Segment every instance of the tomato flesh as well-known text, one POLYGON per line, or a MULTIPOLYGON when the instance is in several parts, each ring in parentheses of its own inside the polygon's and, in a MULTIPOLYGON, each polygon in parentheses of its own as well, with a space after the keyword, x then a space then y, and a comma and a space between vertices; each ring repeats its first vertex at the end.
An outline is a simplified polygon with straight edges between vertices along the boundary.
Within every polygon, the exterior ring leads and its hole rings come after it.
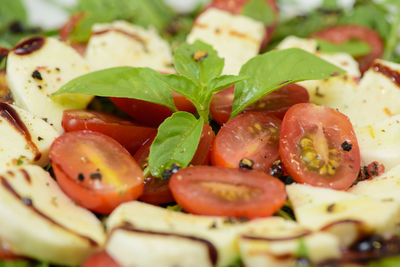
POLYGON ((289 109, 284 118, 282 123, 280 143, 280 155, 288 173, 292 176, 294 180, 300 183, 306 183, 315 186, 327 187, 339 190, 344 190, 350 187, 357 178, 360 168, 360 153, 356 137, 350 120, 344 115, 338 111, 327 107, 306 103, 308 104, 298 104, 289 109))
MULTIPOLYGON (((145 125, 156 127, 162 123, 165 119, 172 115, 173 112, 167 107, 149 102, 136 99, 122 98, 113 98, 115 97, 109 99, 119 108, 137 121, 145 125)), ((174 102, 178 110, 187 112, 191 113, 195 113, 196 110, 193 104, 183 96, 172 91, 174 102)))
POLYGON ((359 66, 360 70, 362 73, 368 70, 369 67, 373 64, 374 60, 382 56, 384 47, 383 42, 381 38, 377 32, 367 27, 359 25, 340 25, 336 26, 332 26, 317 32, 312 35, 313 37, 322 39, 333 43, 340 44, 345 42, 351 39, 361 40, 370 45, 371 51, 368 55, 363 56, 357 59, 359 66))
POLYGON ((220 129, 214 141, 211 158, 213 165, 229 167, 234 168, 238 168, 243 160, 252 160, 252 169, 267 172, 271 166, 279 157, 279 136, 281 121, 278 119, 262 112, 248 112, 239 115, 228 122, 220 129))
POLYGON ((154 128, 146 127, 113 115, 102 112, 85 110, 68 110, 63 113, 62 125, 65 131, 69 132, 72 131, 89 130, 99 132, 111 137, 117 141, 127 149, 133 155, 139 148, 145 142, 156 135, 157 130, 154 128))
POLYGON ((264 173, 250 170, 246 171, 232 168, 207 166, 195 166, 180 170, 171 177, 170 183, 170 187, 174 197, 177 202, 184 210, 194 214, 252 218, 269 216, 275 213, 284 203, 286 199, 285 185, 279 180, 271 176, 264 173))
MULTIPOLYGON (((307 90, 301 86, 296 84, 292 84, 281 88, 267 95, 252 105, 246 108, 245 111, 262 111, 279 118, 279 119, 283 119, 285 112, 293 105, 299 103, 304 103, 309 102, 309 95, 307 90)), ((215 94, 212 100, 210 107, 211 115, 217 123, 221 125, 229 120, 232 111, 232 107, 234 96, 234 85, 228 88, 215 94)))
POLYGON ((54 172, 58 183, 63 191, 80 205, 98 213, 107 214, 120 204, 124 202, 137 199, 143 193, 143 181, 142 170, 126 149, 113 139, 100 133, 89 131, 76 131, 74 132, 68 132, 56 139, 51 146, 49 155, 54 172))
POLYGON ((102 251, 93 255, 83 263, 82 267, 122 267, 122 265, 121 265, 114 260, 107 252, 103 251, 102 251))

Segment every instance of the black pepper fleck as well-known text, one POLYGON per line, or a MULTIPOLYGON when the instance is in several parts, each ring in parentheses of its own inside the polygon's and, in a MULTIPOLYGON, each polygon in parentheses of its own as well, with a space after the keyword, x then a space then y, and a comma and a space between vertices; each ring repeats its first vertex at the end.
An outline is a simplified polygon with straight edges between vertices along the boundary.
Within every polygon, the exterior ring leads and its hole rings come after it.
POLYGON ((84 181, 85 178, 83 174, 81 173, 79 173, 77 177, 79 181, 84 181))
POLYGON ((239 163, 239 168, 244 169, 250 170, 253 169, 254 163, 254 161, 250 159, 246 158, 242 158, 239 163))
POLYGON ((35 70, 32 74, 32 78, 39 80, 43 80, 43 79, 40 72, 37 70, 35 70))
POLYGON ((37 138, 38 142, 39 141, 43 140, 43 138, 39 136, 37 138))
POLYGON ((97 179, 101 180, 102 178, 102 174, 98 172, 94 173, 91 173, 90 176, 91 179, 97 179))
POLYGON ((328 205, 326 209, 326 210, 328 213, 332 213, 334 211, 336 204, 334 203, 329 205, 328 205))
POLYGON ((33 203, 31 198, 22 198, 23 203, 26 205, 31 206, 33 203))
POLYGON ((352 147, 352 144, 351 144, 346 141, 344 141, 341 145, 341 146, 344 151, 351 151, 352 147))

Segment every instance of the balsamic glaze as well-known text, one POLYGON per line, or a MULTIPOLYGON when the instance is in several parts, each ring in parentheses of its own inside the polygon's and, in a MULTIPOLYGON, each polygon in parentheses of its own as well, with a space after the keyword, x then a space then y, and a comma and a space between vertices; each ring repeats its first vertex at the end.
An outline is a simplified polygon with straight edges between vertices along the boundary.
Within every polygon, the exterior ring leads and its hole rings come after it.
POLYGON ((9 52, 9 50, 5 48, 1 47, 0 48, 0 63, 6 56, 7 58, 7 56, 9 52))
POLYGON ((37 50, 38 50, 44 45, 45 41, 44 37, 33 37, 23 41, 16 45, 13 49, 14 53, 18 55, 26 55, 34 52, 37 50))
POLYGON ((34 158, 35 162, 41 158, 41 154, 35 143, 33 142, 29 131, 24 123, 21 119, 18 114, 9 104, 5 103, 0 103, 0 116, 7 120, 8 122, 14 126, 16 130, 20 132, 24 137, 27 142, 27 143, 32 150, 35 156, 34 158))
POLYGON ((373 70, 377 72, 379 72, 386 76, 390 79, 399 87, 400 87, 400 73, 397 71, 393 70, 388 67, 378 63, 374 63, 372 67, 373 70))

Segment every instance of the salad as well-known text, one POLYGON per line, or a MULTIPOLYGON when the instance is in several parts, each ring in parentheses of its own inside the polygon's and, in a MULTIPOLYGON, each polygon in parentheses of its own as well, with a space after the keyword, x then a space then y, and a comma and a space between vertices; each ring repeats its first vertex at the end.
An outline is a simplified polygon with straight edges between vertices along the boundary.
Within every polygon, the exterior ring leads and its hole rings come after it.
POLYGON ((9 266, 327 266, 395 266, 399 265, 400 179, 400 107, 400 60, 398 48, 400 18, 399 3, 389 0, 381 2, 358 0, 349 8, 341 7, 336 0, 324 0, 320 7, 292 17, 286 16, 293 2, 268 0, 217 0, 202 4, 189 14, 178 14, 161 0, 98 1, 79 0, 67 23, 59 29, 47 31, 29 26, 25 9, 19 0, 0 5, 0 133, 0 265, 9 266))

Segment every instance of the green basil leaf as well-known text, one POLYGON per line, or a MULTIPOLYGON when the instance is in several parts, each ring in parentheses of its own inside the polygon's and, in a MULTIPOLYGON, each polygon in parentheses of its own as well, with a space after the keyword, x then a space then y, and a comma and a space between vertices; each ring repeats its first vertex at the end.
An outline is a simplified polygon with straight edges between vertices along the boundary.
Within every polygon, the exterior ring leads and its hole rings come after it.
POLYGON ((178 93, 184 96, 190 101, 194 104, 197 104, 198 100, 198 92, 199 94, 198 86, 195 84, 189 79, 183 76, 180 76, 175 74, 172 74, 168 75, 164 75, 163 77, 163 81, 172 89, 177 93, 178 93))
POLYGON ((267 94, 283 86, 288 84, 305 80, 313 80, 324 79, 343 74, 344 70, 312 54, 300 49, 294 48, 290 49, 273 51, 257 56, 250 60, 241 68, 240 75, 251 77, 239 83, 235 86, 235 94, 232 111, 231 118, 240 113, 243 109, 252 104, 267 94))
POLYGON ((395 267, 400 266, 400 256, 392 256, 394 257, 390 257, 379 260, 373 261, 368 263, 367 267, 395 267))
POLYGON ((67 93, 74 94, 84 94, 111 97, 120 97, 133 98, 163 105, 174 111, 177 110, 174 104, 172 94, 170 88, 163 80, 163 75, 149 68, 116 67, 90 73, 76 78, 70 81, 59 89, 54 95, 58 95, 67 93))
POLYGON ((149 161, 149 166, 151 174, 156 177, 160 177, 165 169, 170 168, 173 162, 183 168, 189 164, 195 154, 201 135, 204 123, 204 121, 201 117, 198 121, 192 114, 185 112, 177 112, 168 118, 159 126, 157 135, 150 148, 149 161))
POLYGON ((199 86, 204 87, 213 79, 221 74, 224 66, 224 59, 220 58, 215 50, 209 45, 203 42, 197 40, 193 44, 183 43, 176 51, 174 57, 174 65, 178 73, 186 77, 194 82, 199 86))
POLYGON ((275 21, 275 14, 272 9, 269 5, 265 0, 250 0, 244 7, 242 11, 242 15, 249 17, 253 19, 261 22, 265 25, 267 25, 275 21))
POLYGON ((325 53, 335 53, 342 52, 347 53, 355 57, 363 56, 369 54, 371 51, 371 47, 365 42, 361 40, 357 40, 353 39, 341 44, 336 44, 332 43, 322 40, 317 40, 319 51, 325 53))
POLYGON ((248 78, 247 76, 241 76, 227 75, 223 75, 216 78, 211 81, 209 87, 211 92, 214 93, 218 92, 239 82, 244 80, 248 78))

